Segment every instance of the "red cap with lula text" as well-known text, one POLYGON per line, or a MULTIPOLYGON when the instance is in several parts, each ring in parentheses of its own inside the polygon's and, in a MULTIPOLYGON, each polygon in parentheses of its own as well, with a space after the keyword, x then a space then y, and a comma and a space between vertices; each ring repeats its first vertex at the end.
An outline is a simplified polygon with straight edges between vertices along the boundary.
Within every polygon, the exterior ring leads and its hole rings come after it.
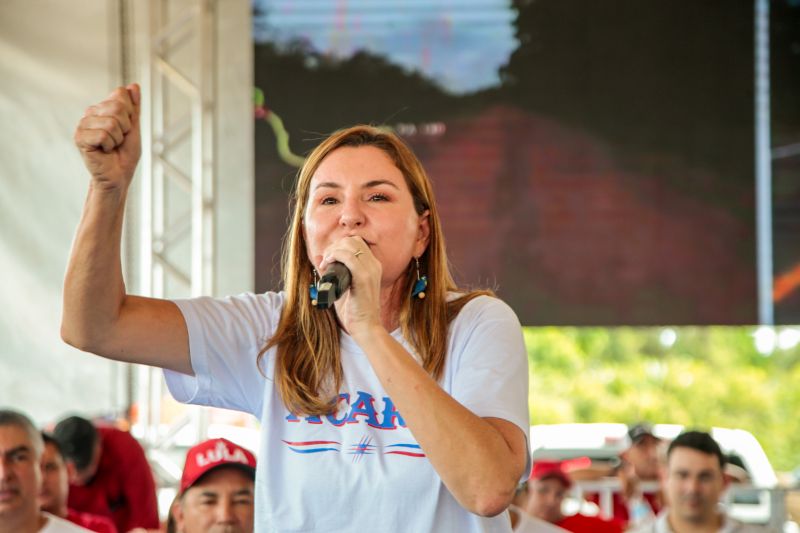
POLYGON ((254 454, 248 450, 224 438, 215 438, 203 442, 195 446, 188 451, 180 485, 181 494, 196 483, 198 479, 213 469, 224 466, 230 466, 240 468, 255 478, 256 460, 254 454))

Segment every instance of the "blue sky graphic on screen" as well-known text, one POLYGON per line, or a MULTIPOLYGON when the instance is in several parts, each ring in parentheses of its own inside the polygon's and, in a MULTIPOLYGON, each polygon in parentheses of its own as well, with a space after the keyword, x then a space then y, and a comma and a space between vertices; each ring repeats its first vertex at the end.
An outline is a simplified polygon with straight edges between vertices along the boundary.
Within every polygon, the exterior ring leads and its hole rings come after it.
POLYGON ((352 1, 299 2, 291 0, 255 0, 254 41, 284 43, 298 39, 307 41, 317 50, 345 60, 359 50, 370 50, 409 70, 422 73, 453 94, 460 94, 497 86, 500 82, 498 71, 517 47, 513 24, 515 15, 507 2, 500 0, 478 0, 470 2, 434 2, 423 0, 398 0, 390 2, 352 1))

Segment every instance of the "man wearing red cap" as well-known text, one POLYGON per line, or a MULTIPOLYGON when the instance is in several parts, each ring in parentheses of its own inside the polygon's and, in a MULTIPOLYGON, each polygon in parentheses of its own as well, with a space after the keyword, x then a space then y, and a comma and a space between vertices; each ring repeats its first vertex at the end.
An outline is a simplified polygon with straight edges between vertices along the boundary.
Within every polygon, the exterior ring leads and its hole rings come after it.
POLYGON ((254 483, 256 463, 255 456, 249 451, 225 439, 219 438, 202 442, 189 450, 184 468, 177 502, 172 511, 177 531, 184 533, 252 533, 254 528, 254 483))
POLYGON ((556 525, 568 531, 579 533, 587 532, 602 533, 621 533, 623 529, 620 523, 607 521, 598 517, 579 514, 565 516, 562 511, 563 500, 572 484, 570 477, 564 469, 562 463, 554 461, 536 461, 533 466, 527 488, 527 498, 522 509, 532 516, 556 525))

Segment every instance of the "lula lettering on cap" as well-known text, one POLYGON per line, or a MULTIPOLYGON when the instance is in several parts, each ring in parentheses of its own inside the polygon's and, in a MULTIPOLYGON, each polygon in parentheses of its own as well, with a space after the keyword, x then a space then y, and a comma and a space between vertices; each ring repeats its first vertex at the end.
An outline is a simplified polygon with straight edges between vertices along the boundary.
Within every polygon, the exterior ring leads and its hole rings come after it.
POLYGON ((180 492, 182 493, 196 483, 199 478, 213 469, 223 466, 231 466, 240 468, 249 474, 255 477, 256 460, 254 454, 248 450, 224 438, 215 438, 203 442, 195 446, 188 451, 180 485, 180 492))

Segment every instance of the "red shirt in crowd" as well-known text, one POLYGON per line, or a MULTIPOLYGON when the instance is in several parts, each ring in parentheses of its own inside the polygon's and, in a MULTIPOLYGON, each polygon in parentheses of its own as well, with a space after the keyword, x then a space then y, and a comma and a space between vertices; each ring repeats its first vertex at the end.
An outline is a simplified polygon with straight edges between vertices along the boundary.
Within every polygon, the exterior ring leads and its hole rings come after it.
POLYGON ((93 532, 100 533, 118 533, 116 526, 110 518, 94 514, 78 512, 73 509, 68 509, 67 520, 93 532))
POLYGON ((90 513, 111 518, 119 532, 123 533, 137 527, 148 529, 157 529, 159 525, 155 482, 143 449, 139 443, 127 432, 115 428, 97 427, 102 443, 101 454, 96 474, 89 483, 83 486, 70 485, 68 503, 69 507, 81 512, 90 513))
POLYGON ((554 525, 575 533, 622 533, 623 529, 622 524, 616 521, 607 521, 595 516, 588 516, 579 514, 566 517, 554 525))
MULTIPOLYGON (((613 505, 613 519, 621 522, 626 523, 630 520, 628 506, 621 494, 615 492, 612 499, 613 505)), ((642 495, 644 500, 649 504, 653 512, 653 516, 657 516, 660 512, 662 508, 658 494, 646 492, 642 495)), ((586 496, 586 500, 595 503, 599 505, 600 498, 598 494, 590 494, 586 496)))

